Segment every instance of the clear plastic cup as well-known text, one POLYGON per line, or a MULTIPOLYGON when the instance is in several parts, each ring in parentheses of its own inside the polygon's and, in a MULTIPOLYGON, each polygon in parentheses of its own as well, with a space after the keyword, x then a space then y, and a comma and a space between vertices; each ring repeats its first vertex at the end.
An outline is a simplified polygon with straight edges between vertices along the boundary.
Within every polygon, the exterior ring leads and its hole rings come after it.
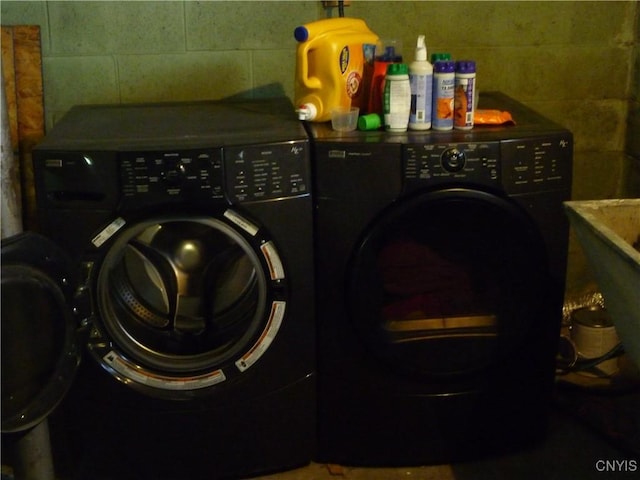
POLYGON ((331 122, 333 130, 346 132, 355 130, 357 126, 359 111, 359 107, 349 107, 340 106, 332 108, 331 112, 331 122))

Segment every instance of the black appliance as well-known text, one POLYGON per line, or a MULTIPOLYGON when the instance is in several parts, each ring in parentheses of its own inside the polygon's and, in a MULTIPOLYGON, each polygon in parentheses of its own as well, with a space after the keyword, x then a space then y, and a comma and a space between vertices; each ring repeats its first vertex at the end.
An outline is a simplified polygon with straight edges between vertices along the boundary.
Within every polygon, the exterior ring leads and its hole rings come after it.
POLYGON ((72 294, 68 306, 78 331, 77 340, 84 357, 68 393, 50 419, 54 457, 60 474, 75 478, 206 479, 245 476, 307 464, 312 456, 315 434, 315 341, 313 303, 312 212, 308 138, 287 99, 73 107, 33 151, 39 231, 68 257, 72 294))
POLYGON ((381 131, 337 133, 325 125, 308 125, 313 144, 314 198, 316 213, 316 273, 318 329, 318 461, 375 466, 454 462, 523 446, 544 437, 554 378, 554 362, 563 304, 568 235, 568 227, 561 204, 570 197, 573 141, 570 132, 501 93, 481 93, 480 108, 510 111, 517 125, 477 126, 471 131, 386 133, 381 131))

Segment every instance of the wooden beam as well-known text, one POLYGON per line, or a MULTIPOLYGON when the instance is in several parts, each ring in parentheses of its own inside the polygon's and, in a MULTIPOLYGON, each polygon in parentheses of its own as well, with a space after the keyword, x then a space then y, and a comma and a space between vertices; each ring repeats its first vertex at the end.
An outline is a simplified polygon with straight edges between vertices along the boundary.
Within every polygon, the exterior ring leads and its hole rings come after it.
POLYGON ((23 213, 25 228, 33 228, 35 224, 35 196, 31 152, 33 148, 44 136, 44 104, 40 26, 3 26, 1 35, 2 67, 5 85, 13 148, 20 161, 20 167, 23 213))

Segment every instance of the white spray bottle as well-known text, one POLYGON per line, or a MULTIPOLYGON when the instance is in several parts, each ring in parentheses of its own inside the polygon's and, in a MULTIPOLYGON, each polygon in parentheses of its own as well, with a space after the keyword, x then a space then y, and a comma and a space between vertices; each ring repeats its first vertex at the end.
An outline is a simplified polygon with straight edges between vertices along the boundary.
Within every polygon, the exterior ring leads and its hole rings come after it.
POLYGON ((411 90, 411 110, 409 122, 409 129, 416 130, 427 130, 431 128, 433 76, 433 66, 427 59, 427 49, 425 43, 425 35, 418 36, 415 54, 415 59, 409 66, 409 75, 411 90))

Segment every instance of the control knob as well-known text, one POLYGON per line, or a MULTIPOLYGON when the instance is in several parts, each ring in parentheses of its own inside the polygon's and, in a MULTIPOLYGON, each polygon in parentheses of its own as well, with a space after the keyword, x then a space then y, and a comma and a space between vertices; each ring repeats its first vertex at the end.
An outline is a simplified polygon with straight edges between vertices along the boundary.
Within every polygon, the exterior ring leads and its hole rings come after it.
POLYGON ((162 176, 163 180, 170 186, 178 186, 182 181, 185 175, 186 171, 185 166, 181 160, 176 159, 176 160, 165 161, 166 169, 163 171, 162 176))
POLYGON ((454 173, 459 171, 463 169, 465 165, 466 161, 466 157, 464 152, 455 147, 446 150, 442 153, 441 158, 441 163, 443 167, 446 171, 454 173))

